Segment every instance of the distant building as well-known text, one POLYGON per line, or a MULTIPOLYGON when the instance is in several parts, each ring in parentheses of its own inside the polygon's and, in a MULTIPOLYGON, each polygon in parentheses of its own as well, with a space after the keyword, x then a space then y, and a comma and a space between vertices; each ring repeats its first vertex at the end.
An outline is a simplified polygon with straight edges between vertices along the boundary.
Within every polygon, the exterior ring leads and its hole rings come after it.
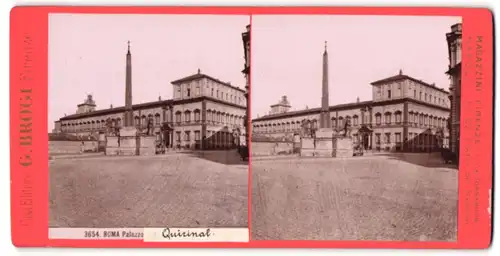
POLYGON ((462 36, 462 24, 458 23, 451 27, 451 32, 447 33, 446 37, 448 45, 449 61, 449 65, 447 73, 450 78, 450 94, 449 98, 451 103, 450 121, 449 125, 450 133, 450 147, 451 151, 457 154, 457 160, 459 159, 460 139, 460 125, 461 103, 461 78, 462 36))
MULTIPOLYGON (((247 109, 247 103, 245 99, 246 91, 242 89, 203 73, 198 69, 197 73, 171 82, 173 93, 173 99, 164 100, 160 98, 156 101, 132 105, 134 124, 141 130, 146 130, 147 119, 152 119, 154 124, 153 131, 159 135, 161 126, 168 128, 167 147, 179 148, 218 149, 234 147, 233 135, 236 130, 240 131, 244 130, 245 117, 247 109)), ((54 133, 64 133, 82 136, 95 136, 106 131, 106 123, 110 123, 112 127, 119 127, 123 126, 125 107, 112 107, 105 109, 96 110, 96 102, 90 94, 82 103, 77 105, 77 109, 75 114, 64 116, 55 122, 54 133)))
MULTIPOLYGON (((447 118, 450 112, 449 93, 443 89, 436 86, 406 75, 400 70, 398 74, 372 83, 372 101, 359 101, 358 97, 354 103, 335 105, 329 107, 331 125, 332 129, 339 131, 343 130, 346 120, 350 120, 351 128, 351 134, 354 140, 368 150, 407 151, 432 151, 448 144, 447 118)), ((252 120, 252 139, 259 140, 269 138, 292 139, 293 135, 300 133, 302 123, 311 122, 313 129, 318 127, 321 108, 312 108, 296 111, 290 111, 291 105, 286 96, 283 96, 279 102, 271 106, 271 113, 252 120)))

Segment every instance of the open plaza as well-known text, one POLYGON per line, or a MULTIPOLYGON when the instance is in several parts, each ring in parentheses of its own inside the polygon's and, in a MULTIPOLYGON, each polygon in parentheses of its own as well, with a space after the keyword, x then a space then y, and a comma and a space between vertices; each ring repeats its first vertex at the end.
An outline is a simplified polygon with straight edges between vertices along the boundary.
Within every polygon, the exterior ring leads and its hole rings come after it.
POLYGON ((171 226, 191 228, 198 227, 248 227, 248 163, 241 161, 236 151, 205 151, 200 153, 190 152, 179 152, 155 156, 110 157, 102 154, 57 155, 49 163, 49 188, 49 227, 91 227, 98 228, 121 227, 160 227, 171 226))
POLYGON ((301 158, 294 156, 252 157, 252 186, 251 215, 252 239, 263 240, 376 240, 399 241, 455 241, 457 237, 458 171, 453 167, 443 163, 439 155, 434 154, 410 153, 393 154, 395 153, 351 158, 301 158))

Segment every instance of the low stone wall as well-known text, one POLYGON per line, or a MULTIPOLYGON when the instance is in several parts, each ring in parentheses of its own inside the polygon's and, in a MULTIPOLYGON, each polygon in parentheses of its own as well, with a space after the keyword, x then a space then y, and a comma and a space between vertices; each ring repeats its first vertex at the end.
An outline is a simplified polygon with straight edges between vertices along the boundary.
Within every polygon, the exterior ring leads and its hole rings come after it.
MULTIPOLYGON (((49 141, 49 155, 58 154, 76 154, 81 152, 81 141, 49 141)), ((98 142, 96 141, 85 141, 84 143, 83 150, 86 152, 97 152, 98 146, 98 142)))
POLYGON ((251 152, 252 156, 265 156, 274 155, 293 154, 294 150, 294 143, 290 142, 251 142, 251 152))

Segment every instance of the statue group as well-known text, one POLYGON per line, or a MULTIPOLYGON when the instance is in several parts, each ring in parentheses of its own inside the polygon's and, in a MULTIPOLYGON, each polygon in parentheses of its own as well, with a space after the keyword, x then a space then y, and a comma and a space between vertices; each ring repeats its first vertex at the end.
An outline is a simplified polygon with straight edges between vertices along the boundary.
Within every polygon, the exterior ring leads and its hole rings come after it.
MULTIPOLYGON (((107 136, 119 136, 119 128, 120 128, 116 123, 116 121, 111 120, 113 119, 108 118, 107 120, 106 118, 105 128, 105 132, 107 136)), ((147 122, 145 127, 142 131, 142 133, 149 136, 154 135, 154 129, 153 120, 154 119, 150 118, 146 120, 148 121, 147 122)))
MULTIPOLYGON (((303 120, 301 126, 301 132, 300 136, 304 138, 313 138, 315 134, 316 129, 313 125, 313 124, 314 123, 309 120, 303 120)), ((339 132, 343 132, 342 136, 347 137, 351 137, 351 123, 349 118, 345 122, 343 127, 339 130, 334 129, 335 134, 339 134, 339 132)))
POLYGON ((106 121, 105 125, 106 129, 105 132, 107 136, 119 136, 119 128, 109 117, 106 121))
POLYGON ((303 120, 301 126, 301 137, 310 138, 314 137, 315 133, 315 128, 313 127, 313 123, 309 120, 303 120))

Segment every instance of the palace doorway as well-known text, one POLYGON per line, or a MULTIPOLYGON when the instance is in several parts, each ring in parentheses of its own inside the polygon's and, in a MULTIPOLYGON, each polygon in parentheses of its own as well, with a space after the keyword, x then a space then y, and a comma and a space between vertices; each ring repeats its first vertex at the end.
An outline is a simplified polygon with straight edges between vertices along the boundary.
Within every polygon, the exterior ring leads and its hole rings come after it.
POLYGON ((372 138, 373 130, 369 127, 365 125, 362 125, 358 132, 361 138, 361 144, 364 150, 368 150, 372 149, 372 138))

